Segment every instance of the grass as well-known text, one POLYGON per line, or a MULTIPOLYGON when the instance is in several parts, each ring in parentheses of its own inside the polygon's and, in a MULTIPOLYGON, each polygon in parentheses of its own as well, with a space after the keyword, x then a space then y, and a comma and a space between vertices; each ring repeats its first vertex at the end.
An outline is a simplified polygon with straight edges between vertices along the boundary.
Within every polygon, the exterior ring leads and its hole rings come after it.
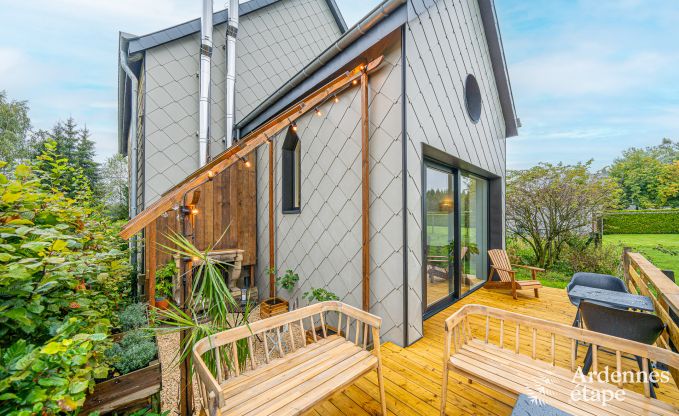
POLYGON ((679 234, 615 234, 604 236, 604 242, 618 244, 629 247, 645 256, 650 261, 659 268, 663 270, 673 270, 675 275, 679 274, 679 234))

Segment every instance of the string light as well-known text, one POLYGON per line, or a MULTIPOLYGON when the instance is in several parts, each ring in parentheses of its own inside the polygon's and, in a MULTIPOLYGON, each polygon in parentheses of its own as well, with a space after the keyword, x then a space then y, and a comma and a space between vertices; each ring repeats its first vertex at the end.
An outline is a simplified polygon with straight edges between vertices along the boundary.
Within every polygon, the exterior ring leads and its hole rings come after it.
POLYGON ((200 211, 196 208, 192 208, 191 210, 191 214, 193 215, 197 215, 199 212, 200 211))
POLYGON ((292 131, 297 132, 298 128, 296 122, 293 121, 291 125, 291 127, 292 131))
POLYGON ((321 110, 317 107, 315 109, 315 114, 320 117, 321 115, 322 117, 322 113, 321 110))
POLYGON ((215 176, 215 173, 211 170, 210 170, 207 172, 208 180, 212 180, 215 176))
POLYGON ((352 82, 352 86, 353 84, 354 86, 358 84, 358 82, 355 78, 352 82))
POLYGON ((244 157, 240 157, 240 159, 244 164, 245 167, 248 168, 252 165, 251 164, 249 160, 244 157))
POLYGON ((340 100, 338 96, 336 94, 333 99, 334 103, 339 103, 340 100))

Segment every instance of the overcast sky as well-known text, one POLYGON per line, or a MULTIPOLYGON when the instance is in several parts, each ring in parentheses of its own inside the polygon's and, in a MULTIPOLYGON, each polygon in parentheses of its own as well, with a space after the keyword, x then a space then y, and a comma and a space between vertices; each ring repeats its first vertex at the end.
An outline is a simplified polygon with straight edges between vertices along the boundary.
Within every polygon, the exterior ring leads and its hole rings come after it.
MULTIPOLYGON (((573 162, 594 158, 597 168, 610 163, 625 147, 655 145, 664 137, 679 138, 679 4, 676 0, 495 0, 518 114, 523 124, 519 136, 508 140, 508 167, 525 168, 540 161, 573 162)), ((10 98, 29 100, 34 128, 48 128, 56 121, 72 116, 91 130, 96 141, 99 161, 117 151, 116 124, 117 38, 119 30, 137 34, 151 32, 200 16, 201 1, 196 0, 0 0, 0 90, 6 90, 10 98)), ((336 0, 350 26, 377 4, 378 0, 336 0)), ((215 2, 215 11, 224 7, 215 2)))

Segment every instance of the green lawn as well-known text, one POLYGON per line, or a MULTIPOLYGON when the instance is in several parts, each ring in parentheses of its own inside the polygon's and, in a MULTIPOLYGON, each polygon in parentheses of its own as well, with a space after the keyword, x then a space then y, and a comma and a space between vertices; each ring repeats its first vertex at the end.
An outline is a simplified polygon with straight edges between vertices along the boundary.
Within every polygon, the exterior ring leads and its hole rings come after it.
POLYGON ((661 269, 666 270, 673 270, 675 275, 679 274, 679 234, 613 234, 604 236, 604 243, 612 243, 630 247, 635 251, 639 252, 655 265, 661 269))

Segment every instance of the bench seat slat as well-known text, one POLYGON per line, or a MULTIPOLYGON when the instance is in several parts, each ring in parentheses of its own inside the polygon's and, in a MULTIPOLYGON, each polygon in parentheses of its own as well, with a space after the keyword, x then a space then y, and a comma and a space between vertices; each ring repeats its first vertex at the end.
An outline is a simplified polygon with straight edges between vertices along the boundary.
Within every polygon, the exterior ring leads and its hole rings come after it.
POLYGON ((257 384, 271 377, 271 375, 281 373, 303 363, 308 360, 309 354, 314 352, 321 353, 328 351, 340 344, 347 341, 334 335, 334 338, 323 339, 316 343, 309 344, 307 347, 299 349, 294 352, 284 357, 271 360, 269 364, 257 368, 251 371, 245 372, 238 378, 234 378, 227 380, 223 385, 222 391, 225 397, 233 396, 247 388, 251 385, 257 384))
POLYGON ((243 375, 224 387, 223 393, 225 406, 221 409, 222 415, 241 415, 250 414, 254 415, 279 413, 277 409, 288 406, 286 412, 299 413, 297 409, 310 407, 319 400, 319 395, 330 395, 339 388, 337 384, 346 379, 348 384, 360 375, 377 367, 377 356, 336 335, 332 335, 315 343, 299 349, 283 358, 277 363, 272 362, 268 365, 257 370, 243 375))
MULTIPOLYGON (((573 373, 565 368, 551 366, 547 363, 532 359, 522 354, 518 355, 510 354, 505 351, 500 351, 496 354, 492 351, 486 351, 486 345, 475 340, 469 345, 467 350, 474 350, 476 353, 485 355, 501 362, 519 369, 526 370, 532 374, 544 376, 544 371, 548 371, 555 377, 550 377, 550 381, 558 381, 563 380, 571 384, 573 379, 573 373)), ((679 410, 668 403, 659 400, 647 398, 643 395, 629 390, 625 390, 625 400, 621 402, 617 401, 608 403, 607 406, 621 406, 625 409, 638 415, 639 409, 655 409, 654 411, 666 415, 676 415, 679 410)), ((614 390, 618 387, 607 383, 600 382, 595 379, 590 385, 595 388, 600 389, 614 390)))
MULTIPOLYGON (((536 394, 541 385, 549 392, 546 402, 575 414, 630 415, 676 415, 678 411, 668 404, 655 399, 649 399, 638 393, 626 390, 624 401, 609 401, 605 407, 600 403, 579 401, 574 403, 569 394, 577 385, 573 381, 573 373, 563 368, 553 366, 520 354, 515 354, 510 351, 477 340, 473 340, 461 348, 459 352, 451 356, 449 363, 455 370, 460 370, 472 378, 480 378, 489 384, 496 385, 516 395, 523 393, 536 394), (549 380, 549 384, 544 385, 544 379, 549 380)), ((589 387, 616 391, 618 387, 608 384, 595 381, 589 387)), ((540 398, 545 398, 541 393, 540 398)))

